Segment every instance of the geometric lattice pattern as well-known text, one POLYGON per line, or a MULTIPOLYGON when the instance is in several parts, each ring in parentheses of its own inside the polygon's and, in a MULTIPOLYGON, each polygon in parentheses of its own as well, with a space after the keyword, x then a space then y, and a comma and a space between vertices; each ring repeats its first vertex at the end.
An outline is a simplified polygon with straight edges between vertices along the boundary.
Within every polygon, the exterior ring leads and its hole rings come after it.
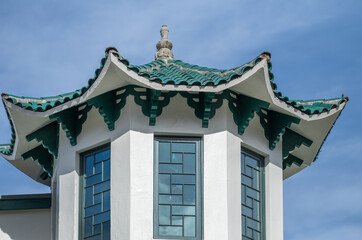
POLYGON ((263 239, 263 191, 262 176, 263 172, 262 169, 263 159, 256 157, 245 152, 241 152, 241 188, 242 210, 242 240, 259 240, 263 239))
POLYGON ((158 149, 158 194, 157 192, 158 204, 157 225, 155 231, 156 237, 169 238, 177 238, 198 239, 197 236, 201 234, 197 231, 198 209, 197 203, 199 187, 197 181, 199 177, 198 168, 199 170, 199 159, 197 147, 198 141, 191 141, 161 140, 156 142, 158 149))
POLYGON ((83 170, 83 194, 82 229, 82 239, 87 240, 110 240, 110 149, 108 145, 107 147, 86 154, 82 156, 83 170))

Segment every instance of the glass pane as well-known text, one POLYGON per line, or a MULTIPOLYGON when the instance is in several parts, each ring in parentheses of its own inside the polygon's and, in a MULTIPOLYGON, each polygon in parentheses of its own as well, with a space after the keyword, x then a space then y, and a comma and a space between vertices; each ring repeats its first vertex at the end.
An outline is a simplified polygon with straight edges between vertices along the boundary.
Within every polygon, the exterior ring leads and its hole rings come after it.
POLYGON ((159 193, 170 193, 170 175, 168 174, 160 174, 159 177, 159 193))
POLYGON ((182 196, 180 195, 160 195, 159 198, 159 204, 182 204, 182 196))
POLYGON ((102 161, 106 160, 110 158, 110 151, 108 148, 108 150, 101 152, 95 155, 95 161, 96 163, 102 161))
POLYGON ((169 163, 170 161, 170 143, 164 142, 159 142, 159 162, 165 162, 169 163))
POLYGON ((86 158, 86 175, 88 176, 93 175, 93 156, 90 156, 86 158))
POLYGON ((188 173, 192 174, 196 173, 196 155, 194 154, 184 154, 184 173, 188 173))
POLYGON ((101 224, 96 224, 98 225, 94 225, 94 235, 97 234, 101 233, 102 228, 101 224))
POLYGON ((164 236, 182 236, 182 227, 178 227, 164 226, 160 226, 159 229, 159 235, 164 236))
POLYGON ((191 175, 172 175, 172 183, 175 184, 195 184, 196 180, 195 182, 195 176, 191 175))
POLYGON ((94 195, 94 204, 97 204, 102 202, 102 193, 94 195))
POLYGON ((196 144, 194 143, 187 143, 183 142, 185 143, 172 143, 172 152, 186 152, 195 153, 196 151, 196 144))
POLYGON ((172 206, 172 214, 177 215, 195 215, 195 207, 193 206, 172 206))
POLYGON ((172 225, 183 225, 182 216, 172 216, 172 225))
POLYGON ((101 208, 101 204, 96 204, 98 205, 94 205, 90 207, 85 208, 85 217, 86 217, 96 214, 100 213, 102 209, 101 208))
POLYGON ((94 172, 95 174, 98 173, 102 172, 103 168, 103 166, 102 162, 95 164, 95 168, 94 172))
POLYGON ((172 185, 172 194, 182 194, 183 192, 183 185, 172 185))
POLYGON ((98 193, 102 192, 106 190, 110 189, 110 180, 108 180, 108 181, 100 183, 101 184, 96 184, 94 187, 94 192, 95 194, 98 193))
POLYGON ((183 162, 182 157, 183 155, 180 153, 172 153, 172 162, 175 163, 181 163, 183 162))
POLYGON ((108 222, 104 222, 103 225, 103 236, 102 240, 110 240, 110 221, 106 221, 108 222))
POLYGON ((159 167, 159 172, 162 173, 182 173, 182 164, 160 164, 159 167))
POLYGON ((110 179, 110 160, 107 160, 103 162, 103 166, 104 164, 103 169, 104 167, 103 174, 103 179, 104 181, 110 179))
POLYGON ((85 207, 92 205, 93 205, 93 186, 85 188, 85 207))
POLYGON ((251 167, 255 169, 258 169, 259 167, 258 161, 259 162, 257 159, 254 159, 248 156, 245 156, 245 161, 246 165, 251 167))
POLYGON ((84 219, 84 235, 85 237, 93 235, 92 234, 92 229, 93 225, 92 221, 92 217, 88 217, 84 219))
POLYGON ((185 216, 184 219, 184 236, 187 237, 195 237, 196 233, 196 221, 195 217, 185 216))
POLYGON ((103 193, 103 211, 111 210, 110 209, 110 191, 107 191, 103 193))
POLYGON ((108 211, 103 213, 102 213, 94 216, 94 224, 96 224, 110 220, 110 211, 108 211))
POLYGON ((196 197, 196 187, 193 185, 185 185, 184 188, 184 204, 195 205, 196 197))
POLYGON ((159 224, 162 225, 170 225, 170 214, 171 216, 170 210, 170 206, 168 205, 159 205, 159 224))
POLYGON ((94 175, 90 177, 87 177, 86 180, 86 186, 89 186, 102 181, 102 174, 100 173, 95 175, 94 175))

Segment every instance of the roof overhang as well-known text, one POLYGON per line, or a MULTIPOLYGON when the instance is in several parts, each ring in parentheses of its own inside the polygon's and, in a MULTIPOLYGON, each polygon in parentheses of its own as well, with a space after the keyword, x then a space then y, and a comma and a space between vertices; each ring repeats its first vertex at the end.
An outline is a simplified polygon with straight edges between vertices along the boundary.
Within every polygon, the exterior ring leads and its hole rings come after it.
MULTIPOLYGON (((9 119, 13 124, 16 137, 12 152, 9 154, 0 154, 12 164, 27 175, 35 180, 45 184, 50 184, 49 180, 44 180, 39 177, 43 169, 35 163, 30 161, 24 161, 21 155, 39 145, 35 140, 28 142, 26 136, 36 130, 48 124, 54 120, 49 119, 50 116, 75 106, 82 104, 95 97, 113 90, 129 85, 134 85, 160 91, 167 91, 190 92, 196 93, 201 92, 219 93, 226 90, 230 90, 236 93, 248 96, 269 103, 269 110, 275 111, 283 114, 295 117, 301 120, 299 124, 292 124, 290 129, 314 142, 309 148, 302 145, 294 149, 291 153, 295 156, 303 160, 303 162, 300 166, 292 165, 284 170, 284 177, 286 178, 308 166, 314 161, 325 139, 337 118, 345 106, 346 101, 342 102, 329 110, 312 114, 308 114, 282 99, 277 95, 273 87, 273 79, 270 79, 270 67, 268 58, 264 58, 260 61, 251 69, 240 76, 230 81, 216 85, 211 86, 205 85, 185 85, 163 84, 149 79, 130 69, 128 65, 123 62, 115 51, 111 50, 108 55, 101 70, 91 85, 78 96, 65 102, 44 111, 35 111, 31 109, 26 109, 10 101, 7 101, 8 96, 3 94, 3 101, 9 115, 9 119)), ((30 101, 25 98, 18 101, 30 101)), ((46 100, 33 100, 31 101, 48 101, 46 100)))

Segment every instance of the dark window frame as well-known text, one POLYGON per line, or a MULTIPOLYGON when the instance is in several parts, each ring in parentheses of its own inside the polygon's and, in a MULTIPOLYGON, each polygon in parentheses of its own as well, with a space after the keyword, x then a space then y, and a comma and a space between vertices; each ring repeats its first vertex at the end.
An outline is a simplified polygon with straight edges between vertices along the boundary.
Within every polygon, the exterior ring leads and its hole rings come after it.
MULTIPOLYGON (((265 168, 266 164, 265 157, 246 148, 242 146, 241 149, 241 155, 240 162, 242 165, 242 159, 243 155, 254 159, 259 161, 260 173, 259 183, 260 191, 260 205, 259 212, 261 227, 260 226, 261 232, 260 240, 265 240, 266 238, 266 218, 265 203, 266 205, 265 196, 265 168)), ((242 238, 244 239, 243 227, 244 221, 242 224, 242 238)), ((243 212, 241 212, 242 218, 243 220, 243 212)), ((240 170, 241 174, 241 178, 243 173, 240 170)), ((244 238, 247 239, 252 239, 250 238, 244 238)), ((241 192, 241 193, 243 197, 243 193, 241 192)), ((241 185, 242 187, 242 182, 241 185)))
MULTIPOLYGON (((100 146, 91 149, 86 151, 79 154, 79 205, 78 203, 79 208, 78 213, 79 211, 79 228, 78 226, 79 232, 79 239, 83 240, 84 238, 84 219, 83 219, 85 215, 85 190, 84 186, 85 178, 85 170, 86 164, 85 162, 87 157, 92 155, 96 155, 98 153, 103 152, 108 150, 111 151, 111 147, 110 143, 107 143, 100 146)), ((110 151, 109 160, 111 160, 111 153, 110 151)), ((111 212, 111 208, 109 211, 111 212)))
POLYGON ((153 214, 154 218, 153 225, 153 239, 179 239, 198 240, 202 240, 202 218, 203 203, 202 199, 203 191, 202 179, 203 175, 202 137, 193 137, 171 136, 155 136, 154 139, 154 186, 153 197, 154 203, 153 214), (196 237, 164 236, 160 236, 158 231, 159 221, 158 217, 159 205, 158 199, 159 197, 159 189, 158 185, 159 173, 159 157, 158 144, 160 141, 173 142, 196 142, 196 206, 196 237))

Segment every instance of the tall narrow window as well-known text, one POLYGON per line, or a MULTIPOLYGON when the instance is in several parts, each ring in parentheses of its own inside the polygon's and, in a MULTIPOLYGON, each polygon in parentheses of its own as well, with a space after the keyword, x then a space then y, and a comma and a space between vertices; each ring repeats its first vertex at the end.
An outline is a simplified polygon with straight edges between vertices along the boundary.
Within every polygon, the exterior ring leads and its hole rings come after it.
POLYGON ((110 240, 110 149, 109 145, 107 145, 87 152, 81 155, 81 179, 80 183, 81 187, 81 195, 80 197, 81 201, 80 208, 81 214, 80 218, 81 220, 80 239, 89 240, 110 240))
POLYGON ((154 220, 154 237, 161 239, 201 239, 201 168, 200 145, 200 140, 192 138, 167 138, 161 137, 155 139, 155 165, 154 220))
POLYGON ((264 207, 265 203, 264 198, 264 161, 263 157, 256 154, 252 152, 242 148, 241 155, 241 187, 242 209, 242 240, 265 240, 265 232, 264 228, 265 226, 264 207))

